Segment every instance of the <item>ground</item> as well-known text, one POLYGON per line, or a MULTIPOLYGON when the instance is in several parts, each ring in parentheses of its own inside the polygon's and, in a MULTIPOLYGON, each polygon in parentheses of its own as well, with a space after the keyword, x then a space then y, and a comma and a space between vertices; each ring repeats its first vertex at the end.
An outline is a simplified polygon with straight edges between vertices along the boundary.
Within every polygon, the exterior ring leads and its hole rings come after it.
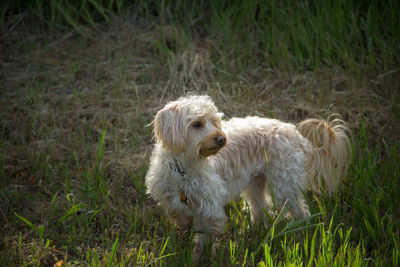
MULTIPOLYGON (((98 262, 105 264, 115 255, 115 262, 161 264, 180 253, 186 259, 190 259, 189 233, 175 228, 162 216, 162 212, 146 194, 143 182, 153 144, 151 123, 156 112, 168 102, 188 93, 209 94, 226 117, 253 115, 271 117, 291 122, 296 122, 311 117, 327 118, 329 114, 337 113, 350 125, 355 153, 372 153, 367 165, 363 165, 363 157, 355 154, 351 171, 337 200, 313 200, 315 213, 321 211, 320 206, 328 207, 321 221, 327 225, 338 204, 341 213, 335 217, 334 226, 344 226, 344 232, 353 227, 351 234, 352 249, 357 250, 357 241, 363 238, 370 242, 362 245, 364 263, 380 251, 375 246, 385 242, 385 235, 377 233, 375 237, 359 224, 369 216, 357 215, 357 209, 363 211, 372 205, 349 201, 350 195, 360 190, 352 178, 379 162, 398 156, 399 141, 400 117, 400 72, 398 68, 387 72, 368 75, 355 75, 338 67, 329 67, 303 71, 273 69, 262 66, 242 69, 235 68, 233 62, 220 62, 212 39, 205 37, 183 42, 178 28, 170 26, 159 27, 126 22, 95 30, 87 28, 85 38, 74 30, 67 32, 45 33, 22 27, 6 33, 1 45, 0 64, 0 175, 1 179, 0 202, 1 241, 0 254, 3 264, 92 264, 98 262), (119 249, 113 250, 113 244, 117 244, 119 249)), ((383 171, 371 174, 366 192, 374 192, 381 208, 377 212, 378 216, 394 224, 393 233, 398 235, 399 211, 396 200, 391 201, 392 208, 382 208, 381 198, 388 198, 399 189, 398 176, 392 184, 386 182, 392 175, 399 174, 398 167, 390 165, 383 171)), ((231 221, 222 240, 239 239, 248 233, 239 225, 247 220, 230 209, 231 221)), ((232 249, 227 242, 227 250, 216 256, 222 263, 232 261, 232 249)), ((242 247, 238 247, 240 261, 251 260, 242 247)), ((274 259, 282 259, 284 252, 277 252, 274 259)), ((259 254, 254 261, 263 259, 259 254)))

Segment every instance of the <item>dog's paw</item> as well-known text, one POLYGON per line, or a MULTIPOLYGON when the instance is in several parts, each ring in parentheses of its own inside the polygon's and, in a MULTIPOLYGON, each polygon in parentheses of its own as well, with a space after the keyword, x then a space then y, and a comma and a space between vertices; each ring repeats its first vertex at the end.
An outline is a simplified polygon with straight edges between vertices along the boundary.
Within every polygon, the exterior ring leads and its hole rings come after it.
POLYGON ((204 257, 204 248, 203 244, 199 243, 196 242, 192 251, 192 263, 195 267, 196 266, 200 263, 201 263, 204 257))

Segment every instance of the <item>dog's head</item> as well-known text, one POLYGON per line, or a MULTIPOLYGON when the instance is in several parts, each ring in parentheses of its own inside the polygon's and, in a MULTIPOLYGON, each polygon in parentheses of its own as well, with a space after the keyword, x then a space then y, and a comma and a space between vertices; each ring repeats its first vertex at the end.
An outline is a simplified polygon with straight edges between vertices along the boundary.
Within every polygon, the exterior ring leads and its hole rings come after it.
POLYGON ((191 97, 180 98, 176 101, 171 102, 158 112, 154 121, 154 133, 157 142, 161 143, 165 149, 174 152, 186 152, 205 157, 215 154, 226 144, 226 137, 221 128, 221 121, 222 113, 219 113, 216 107, 209 96, 189 96, 191 97))

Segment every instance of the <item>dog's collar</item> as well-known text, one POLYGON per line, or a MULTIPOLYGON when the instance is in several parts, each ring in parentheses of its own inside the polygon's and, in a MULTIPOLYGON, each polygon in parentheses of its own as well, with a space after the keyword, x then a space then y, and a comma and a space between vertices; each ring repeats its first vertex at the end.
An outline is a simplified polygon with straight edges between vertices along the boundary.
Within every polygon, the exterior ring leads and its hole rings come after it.
POLYGON ((174 160, 173 164, 171 161, 169 164, 170 169, 176 172, 184 178, 186 178, 186 173, 183 168, 182 165, 182 163, 178 160, 174 158, 174 160))
MULTIPOLYGON (((183 179, 179 182, 188 182, 190 181, 186 178, 186 173, 182 166, 182 163, 178 160, 174 158, 174 162, 170 162, 169 165, 170 169, 174 171, 179 174, 182 178, 183 179)), ((188 204, 188 198, 187 194, 185 194, 180 185, 180 183, 179 183, 178 188, 179 186, 180 196, 180 201, 186 205, 188 204)))

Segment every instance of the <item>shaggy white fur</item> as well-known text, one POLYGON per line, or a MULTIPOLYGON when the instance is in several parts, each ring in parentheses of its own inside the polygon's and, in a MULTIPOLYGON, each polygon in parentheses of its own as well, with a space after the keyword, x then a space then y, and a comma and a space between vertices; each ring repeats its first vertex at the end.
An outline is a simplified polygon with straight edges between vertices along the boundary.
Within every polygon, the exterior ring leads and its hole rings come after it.
POLYGON ((296 218, 303 218, 310 215, 308 207, 305 202, 303 192, 308 189, 318 192, 324 187, 329 194, 338 187, 348 168, 351 151, 349 140, 346 134, 349 130, 342 121, 336 119, 329 123, 323 120, 311 119, 303 121, 297 126, 272 119, 255 117, 235 118, 228 121, 221 121, 222 115, 208 96, 189 96, 169 103, 157 113, 154 122, 154 132, 156 143, 151 159, 149 170, 145 179, 148 192, 159 204, 170 218, 180 225, 190 224, 193 219, 193 226, 196 233, 194 237, 194 255, 201 253, 204 242, 210 241, 213 234, 223 231, 226 220, 224 206, 241 193, 249 204, 252 222, 264 221, 264 210, 269 210, 268 201, 272 194, 276 204, 281 206, 288 202, 291 215, 296 218))

